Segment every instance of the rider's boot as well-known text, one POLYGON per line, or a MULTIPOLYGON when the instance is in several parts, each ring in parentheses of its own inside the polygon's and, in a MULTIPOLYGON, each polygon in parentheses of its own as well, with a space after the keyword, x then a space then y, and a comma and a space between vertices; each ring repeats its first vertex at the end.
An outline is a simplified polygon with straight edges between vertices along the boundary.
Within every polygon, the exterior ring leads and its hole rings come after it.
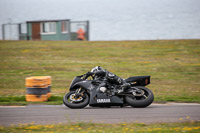
POLYGON ((118 89, 118 93, 122 93, 131 86, 129 85, 131 84, 124 82, 120 87, 120 89, 118 89))

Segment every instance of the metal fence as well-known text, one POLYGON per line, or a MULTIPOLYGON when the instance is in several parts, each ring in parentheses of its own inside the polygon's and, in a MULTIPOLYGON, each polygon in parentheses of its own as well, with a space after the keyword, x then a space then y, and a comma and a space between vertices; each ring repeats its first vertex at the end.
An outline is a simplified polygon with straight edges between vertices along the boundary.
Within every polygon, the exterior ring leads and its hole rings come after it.
POLYGON ((70 24, 71 38, 71 40, 77 40, 77 32, 81 27, 85 32, 85 39, 88 40, 89 40, 89 21, 71 21, 70 24))
MULTIPOLYGON (((6 23, 8 24, 3 24, 2 27, 2 39, 5 40, 28 40, 31 38, 28 35, 27 30, 28 32, 27 27, 27 23, 6 23)), ((70 21, 70 30, 69 28, 70 38, 68 39, 73 40, 77 40, 77 33, 78 29, 82 28, 85 32, 85 40, 89 40, 89 21, 70 21)))

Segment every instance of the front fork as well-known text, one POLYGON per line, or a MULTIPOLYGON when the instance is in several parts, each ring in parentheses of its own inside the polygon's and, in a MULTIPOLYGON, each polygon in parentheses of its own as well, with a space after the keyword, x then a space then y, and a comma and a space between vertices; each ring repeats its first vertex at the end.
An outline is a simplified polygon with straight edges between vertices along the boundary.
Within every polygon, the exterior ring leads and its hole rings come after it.
POLYGON ((81 89, 82 88, 80 88, 76 89, 76 93, 75 91, 76 94, 80 93, 81 89))
POLYGON ((84 96, 83 92, 84 94, 84 91, 81 92, 82 88, 81 87, 77 89, 76 88, 75 94, 75 98, 77 98, 81 96, 83 97, 84 96))

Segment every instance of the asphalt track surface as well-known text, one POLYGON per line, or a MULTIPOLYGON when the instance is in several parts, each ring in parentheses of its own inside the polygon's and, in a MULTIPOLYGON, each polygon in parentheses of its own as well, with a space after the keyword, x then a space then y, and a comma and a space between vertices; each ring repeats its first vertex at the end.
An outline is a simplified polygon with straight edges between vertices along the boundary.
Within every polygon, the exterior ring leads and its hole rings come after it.
POLYGON ((36 124, 54 124, 59 123, 80 122, 84 122, 107 123, 118 123, 125 122, 129 123, 130 122, 145 123, 150 124, 148 123, 167 122, 172 122, 195 121, 200 121, 200 104, 196 104, 194 103, 190 104, 182 103, 169 103, 167 104, 153 104, 148 107, 144 108, 140 108, 124 107, 125 108, 115 107, 107 108, 87 107, 83 109, 72 109, 68 108, 63 105, 31 105, 19 107, 15 106, 0 106, 0 125, 8 126, 12 124, 26 124, 34 122, 36 124))

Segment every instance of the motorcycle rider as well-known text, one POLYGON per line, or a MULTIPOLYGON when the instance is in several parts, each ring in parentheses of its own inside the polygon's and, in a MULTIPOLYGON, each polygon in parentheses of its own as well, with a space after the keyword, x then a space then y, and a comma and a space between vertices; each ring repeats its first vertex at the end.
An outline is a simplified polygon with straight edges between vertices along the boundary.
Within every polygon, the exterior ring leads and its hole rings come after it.
POLYGON ((90 72, 86 73, 87 78, 88 77, 94 75, 95 79, 100 79, 102 77, 106 78, 107 81, 112 84, 116 84, 121 86, 119 90, 118 88, 118 93, 120 93, 124 91, 124 90, 130 86, 130 84, 125 82, 123 79, 108 71, 104 69, 100 66, 97 66, 93 68, 90 72))

